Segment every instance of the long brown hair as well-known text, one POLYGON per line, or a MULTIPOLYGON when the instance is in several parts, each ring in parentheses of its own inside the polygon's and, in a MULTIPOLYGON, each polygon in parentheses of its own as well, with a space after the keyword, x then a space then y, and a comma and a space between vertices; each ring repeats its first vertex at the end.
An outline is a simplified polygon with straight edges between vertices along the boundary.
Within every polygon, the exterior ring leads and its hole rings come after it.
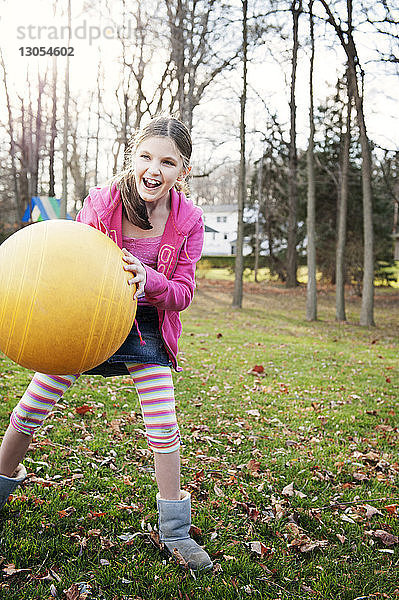
MULTIPOLYGON (((158 116, 151 120, 149 124, 142 129, 136 132, 127 149, 125 157, 125 162, 126 168, 112 179, 111 184, 115 184, 120 191, 124 211, 129 221, 133 224, 142 229, 147 230, 152 229, 148 216, 146 205, 142 198, 139 196, 136 185, 134 173, 134 159, 135 153, 139 145, 146 139, 156 136, 167 137, 171 139, 175 145, 179 153, 183 163, 183 167, 185 171, 189 170, 190 161, 192 150, 192 143, 189 131, 185 125, 179 120, 170 116, 158 116)), ((176 182, 175 186, 178 191, 184 189, 185 182, 176 182)))

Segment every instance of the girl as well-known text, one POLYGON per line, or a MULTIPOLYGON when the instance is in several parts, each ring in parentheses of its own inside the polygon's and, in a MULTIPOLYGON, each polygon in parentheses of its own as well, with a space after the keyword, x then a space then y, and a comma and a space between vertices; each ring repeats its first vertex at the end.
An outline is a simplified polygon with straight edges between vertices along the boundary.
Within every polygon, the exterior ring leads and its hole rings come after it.
MULTIPOLYGON (((211 568, 212 562, 207 554, 189 535, 191 520, 190 493, 180 490, 180 435, 176 419, 171 367, 180 372, 176 357, 181 327, 179 313, 191 304, 195 285, 195 266, 201 255, 204 229, 201 211, 179 190, 190 169, 192 145, 189 132, 183 123, 173 117, 157 117, 139 133, 130 149, 128 168, 113 180, 110 186, 92 188, 76 219, 98 229, 112 238, 124 251, 124 268, 133 275, 129 282, 136 285, 135 297, 139 300, 135 324, 123 345, 107 362, 88 372, 108 376, 131 373, 141 404, 148 444, 154 453, 155 473, 158 489, 157 500, 160 540, 171 554, 176 547, 192 569, 211 568)), ((67 389, 75 382, 79 375, 53 376, 36 373, 13 413, 0 449, 0 509, 6 502, 8 497, 26 477, 25 468, 20 464, 36 431, 67 389)))

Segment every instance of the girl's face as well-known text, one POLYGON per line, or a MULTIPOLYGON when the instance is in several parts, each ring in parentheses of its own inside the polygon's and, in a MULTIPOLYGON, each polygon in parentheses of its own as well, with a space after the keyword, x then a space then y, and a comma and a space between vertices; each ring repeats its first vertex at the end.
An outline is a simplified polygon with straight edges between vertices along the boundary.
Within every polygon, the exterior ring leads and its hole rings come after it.
POLYGON ((134 171, 136 184, 139 195, 146 202, 153 203, 167 198, 170 190, 175 183, 178 177, 184 175, 183 163, 174 143, 170 138, 161 136, 154 136, 146 139, 140 143, 136 150, 134 162, 134 171))

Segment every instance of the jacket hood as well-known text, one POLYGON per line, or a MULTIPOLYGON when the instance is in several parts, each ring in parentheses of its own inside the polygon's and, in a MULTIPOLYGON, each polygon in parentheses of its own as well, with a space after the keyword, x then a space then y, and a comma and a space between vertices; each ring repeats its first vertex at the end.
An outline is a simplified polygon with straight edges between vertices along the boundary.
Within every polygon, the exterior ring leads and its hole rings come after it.
MULTIPOLYGON (((185 196, 182 192, 177 192, 173 187, 171 190, 171 212, 174 224, 176 228, 182 235, 186 236, 201 217, 203 213, 202 209, 194 205, 193 201, 185 196)), ((92 206, 101 220, 114 211, 121 202, 120 192, 114 183, 112 186, 106 186, 102 187, 98 186, 94 187, 89 190, 89 195, 92 202, 92 206)))
POLYGON ((172 187, 171 194, 171 211, 175 226, 183 235, 187 235, 202 216, 203 212, 202 209, 194 205, 193 201, 185 196, 182 192, 178 192, 172 187))

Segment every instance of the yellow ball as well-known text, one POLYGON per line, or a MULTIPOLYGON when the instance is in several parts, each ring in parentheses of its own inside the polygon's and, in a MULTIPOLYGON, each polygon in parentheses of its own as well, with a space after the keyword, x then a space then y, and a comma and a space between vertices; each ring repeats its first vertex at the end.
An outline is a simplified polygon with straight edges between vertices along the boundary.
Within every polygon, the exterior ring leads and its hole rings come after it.
POLYGON ((18 231, 6 240, 0 247, 0 349, 12 360, 29 369, 50 374, 76 374, 91 369, 109 358, 124 342, 132 326, 136 311, 137 302, 133 300, 134 288, 126 283, 132 275, 123 269, 122 252, 114 242, 101 232, 83 223, 64 220, 52 220, 36 223, 18 231))

